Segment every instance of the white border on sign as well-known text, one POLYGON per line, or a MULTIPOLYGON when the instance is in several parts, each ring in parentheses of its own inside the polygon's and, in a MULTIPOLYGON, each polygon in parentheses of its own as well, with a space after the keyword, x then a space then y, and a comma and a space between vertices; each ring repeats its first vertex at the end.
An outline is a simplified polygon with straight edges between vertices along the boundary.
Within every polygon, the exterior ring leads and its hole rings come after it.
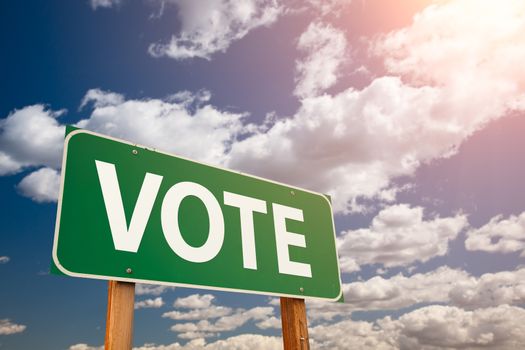
POLYGON ((339 293, 337 297, 333 298, 327 298, 303 295, 301 294, 287 294, 267 292, 255 291, 245 289, 225 288, 209 286, 151 280, 111 276, 107 276, 79 273, 70 271, 60 264, 57 254, 59 229, 60 223, 62 204, 68 145, 73 136, 83 133, 126 144, 136 147, 174 157, 198 164, 241 175, 310 193, 322 197, 328 204, 332 214, 332 204, 325 195, 305 189, 252 175, 196 161, 177 155, 151 148, 124 140, 104 135, 94 132, 82 129, 78 129, 71 132, 65 137, 62 163, 61 180, 58 200, 57 205, 57 213, 52 255, 55 265, 60 271, 66 275, 75 277, 88 278, 103 280, 113 280, 127 282, 144 283, 171 286, 175 286, 198 289, 205 289, 230 292, 236 292, 248 294, 268 295, 269 296, 298 298, 329 301, 336 301, 340 299, 342 294, 342 284, 339 263, 339 257, 337 249, 335 227, 333 217, 333 213, 331 216, 332 228, 334 236, 334 244, 339 281, 339 293))

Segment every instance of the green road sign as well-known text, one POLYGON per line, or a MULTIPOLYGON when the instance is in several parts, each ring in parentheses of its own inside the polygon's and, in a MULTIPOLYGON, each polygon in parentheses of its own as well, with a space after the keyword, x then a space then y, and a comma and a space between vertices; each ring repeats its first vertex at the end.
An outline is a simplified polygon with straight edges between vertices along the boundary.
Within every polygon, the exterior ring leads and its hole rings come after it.
POLYGON ((341 286, 331 205, 324 195, 248 175, 203 164, 83 130, 75 130, 68 134, 65 141, 61 186, 53 251, 53 261, 60 272, 70 276, 183 286, 293 297, 338 300, 341 294, 341 286))

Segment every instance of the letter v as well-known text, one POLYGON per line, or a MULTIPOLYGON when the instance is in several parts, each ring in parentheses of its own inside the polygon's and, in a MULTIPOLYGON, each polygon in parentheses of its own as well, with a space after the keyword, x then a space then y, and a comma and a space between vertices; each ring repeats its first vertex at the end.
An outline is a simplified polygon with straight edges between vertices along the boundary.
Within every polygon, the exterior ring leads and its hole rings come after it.
POLYGON ((110 227, 114 245, 116 250, 132 252, 137 252, 141 242, 154 203, 162 181, 163 177, 152 173, 146 173, 131 219, 130 224, 128 229, 120 190, 116 172, 115 165, 101 161, 95 160, 97 170, 110 227))

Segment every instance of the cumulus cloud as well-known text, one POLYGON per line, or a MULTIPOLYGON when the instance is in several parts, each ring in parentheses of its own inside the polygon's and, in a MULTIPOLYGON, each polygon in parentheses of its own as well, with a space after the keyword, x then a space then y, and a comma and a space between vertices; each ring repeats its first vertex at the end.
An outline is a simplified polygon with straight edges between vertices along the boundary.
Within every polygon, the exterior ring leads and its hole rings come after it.
POLYGON ((281 338, 273 336, 267 336, 251 334, 246 334, 228 338, 223 340, 219 340, 213 343, 209 344, 204 347, 205 350, 221 350, 226 349, 239 350, 243 350, 247 349, 252 350, 267 350, 278 349, 282 347, 282 342, 281 338))
POLYGON ((386 317, 374 323, 370 322, 346 320, 331 324, 325 324, 313 327, 309 333, 316 348, 329 349, 347 349, 349 344, 360 349, 421 349, 425 350, 446 349, 521 349, 525 344, 524 327, 525 315, 525 309, 506 305, 472 311, 466 311, 456 307, 432 305, 405 314, 396 320, 386 317))
MULTIPOLYGON (((93 109, 89 117, 78 122, 78 127, 125 139, 206 162, 217 164, 223 163, 230 146, 240 134, 245 132, 252 127, 243 123, 244 114, 232 113, 218 110, 209 104, 210 94, 205 90, 193 94, 185 91, 169 96, 165 99, 126 100, 122 95, 98 89, 88 90, 80 106, 92 105, 93 109)), ((33 105, 12 112, 4 119, 0 120, 0 175, 14 174, 28 168, 43 167, 26 176, 18 186, 20 193, 39 202, 56 201, 59 189, 59 175, 65 130, 65 126, 60 124, 57 119, 65 111, 52 111, 41 105, 33 105)))
POLYGON ((421 303, 436 303, 449 301, 449 293, 459 281, 468 279, 470 277, 466 272, 445 267, 441 267, 434 271, 424 274, 417 274, 407 277, 400 274, 388 279, 378 276, 362 282, 355 282, 344 285, 344 289, 345 303, 350 305, 355 310, 389 310, 398 309, 421 303))
POLYGON ((67 349, 72 350, 103 350, 104 348, 104 346, 91 346, 84 343, 80 343, 78 344, 72 345, 67 349))
POLYGON ((176 343, 165 345, 145 345, 132 349, 135 350, 227 350, 270 350, 277 349, 282 347, 282 342, 281 338, 272 336, 266 336, 254 334, 244 334, 215 341, 207 344, 204 339, 195 339, 183 345, 176 343))
POLYGON ((504 304, 522 305, 525 301, 525 269, 519 269, 515 271, 505 271, 494 273, 488 273, 478 277, 471 276, 467 272, 446 267, 441 267, 434 271, 423 274, 416 274, 407 277, 400 274, 387 279, 377 276, 368 280, 344 284, 343 288, 345 297, 345 303, 351 306, 353 310, 365 310, 398 309, 415 305, 421 303, 448 303, 466 309, 473 309, 485 307, 492 307, 504 304))
POLYGON ((213 295, 209 294, 202 295, 198 294, 194 294, 187 297, 181 298, 176 299, 173 306, 183 308, 200 309, 210 307, 212 303, 215 298, 213 295))
POLYGON ((156 285, 145 284, 141 283, 137 283, 135 289, 135 294, 140 296, 145 295, 159 296, 167 291, 176 289, 175 288, 175 287, 170 286, 156 285))
POLYGON ((50 110, 43 105, 39 104, 25 107, 12 112, 5 118, 0 120, 0 175, 4 175, 13 174, 19 172, 25 168, 42 165, 56 169, 60 166, 65 127, 59 124, 57 118, 61 116, 66 111, 54 111, 50 110))
POLYGON ((22 179, 22 180, 17 187, 21 194, 32 199, 37 202, 41 203, 46 202, 55 202, 58 198, 60 187, 60 175, 58 171, 50 168, 45 167, 31 173, 22 179))
POLYGON ((176 99, 168 100, 151 99, 122 101, 113 97, 107 98, 105 93, 98 92, 89 96, 89 100, 93 102, 95 107, 89 118, 77 122, 78 127, 129 140, 166 151, 183 155, 198 160, 218 164, 222 162, 230 144, 234 141, 238 134, 244 131, 244 126, 241 120, 245 115, 220 111, 208 104, 202 105, 206 100, 197 99, 191 94, 181 95, 176 99))
POLYGON ((208 320, 203 320, 196 322, 178 323, 172 326, 171 330, 178 333, 180 338, 187 339, 199 337, 208 337, 215 336, 217 332, 221 332, 232 331, 244 325, 249 321, 262 321, 274 315, 274 307, 255 307, 247 310, 242 309, 238 309, 235 313, 227 316, 223 316, 212 322, 208 320))
POLYGON ((504 305, 493 308, 482 309, 467 311, 455 307, 441 306, 431 306, 416 310, 402 316, 397 321, 391 321, 387 318, 382 326, 388 329, 393 329, 398 335, 398 343, 401 348, 412 348, 427 349, 432 347, 455 348, 512 349, 524 348, 525 342, 525 324, 525 309, 504 305))
POLYGON ((91 89, 87 91, 81 102, 79 109, 83 108, 92 102, 95 108, 99 108, 109 106, 122 104, 125 100, 123 95, 109 91, 104 91, 100 89, 96 88, 97 89, 91 89))
POLYGON ((307 313, 308 323, 310 326, 322 323, 328 321, 332 321, 335 319, 350 319, 352 311, 355 311, 353 306, 349 304, 345 304, 330 302, 315 300, 306 300, 307 313))
POLYGON ((488 273, 483 275, 478 278, 469 278, 458 280, 455 286, 450 290, 449 294, 450 302, 454 305, 467 309, 473 309, 483 307, 495 306, 504 304, 523 305, 525 302, 525 269, 522 268, 515 271, 506 271, 495 273, 488 273))
POLYGON ((154 299, 147 299, 136 302, 135 303, 134 308, 136 309, 149 308, 161 308, 164 304, 162 297, 158 297, 154 299))
POLYGON ((26 328, 26 326, 13 323, 8 319, 0 319, 0 335, 10 335, 23 332, 26 328))
POLYGON ((459 288, 459 281, 469 280, 471 283, 469 288, 475 288, 477 280, 464 271, 457 270, 446 267, 441 267, 436 270, 423 274, 416 274, 409 276, 399 274, 389 278, 384 278, 380 276, 376 276, 368 280, 343 284, 344 304, 313 300, 307 300, 308 318, 312 324, 339 319, 350 319, 352 312, 357 311, 388 310, 397 310, 402 308, 411 307, 418 304, 447 303, 451 301, 450 293, 455 288, 459 288))
POLYGON ((267 131, 258 133, 232 145, 228 165, 233 168, 328 193, 333 197, 335 209, 339 211, 357 211, 365 209, 358 202, 358 198, 371 198, 392 200, 392 193, 388 191, 391 179, 404 175, 411 175, 421 163, 453 154, 461 142, 492 119, 503 116, 505 111, 501 106, 502 100, 491 98, 488 104, 473 103, 472 89, 466 89, 468 96, 455 96, 447 94, 442 88, 427 86, 415 87, 405 84, 397 77, 380 77, 362 90, 348 89, 336 95, 326 95, 305 99, 297 113, 291 118, 279 120, 267 131))
POLYGON ((216 318, 229 315, 233 312, 233 309, 228 307, 222 306, 211 305, 204 308, 198 308, 187 311, 172 311, 164 313, 161 317, 169 318, 175 320, 200 320, 205 319, 216 318))
POLYGON ((485 225, 477 229, 472 229, 467 232, 467 237, 465 244, 467 250, 476 251, 483 251, 493 253, 504 253, 521 252, 521 256, 525 256, 525 211, 518 216, 512 215, 505 220, 501 215, 494 217, 485 225))
POLYGON ((216 336, 218 332, 231 331, 241 326, 250 320, 259 321, 272 316, 274 311, 273 307, 256 307, 248 310, 242 309, 235 310, 229 307, 214 305, 215 296, 208 294, 202 295, 198 294, 194 294, 187 297, 177 299, 174 303, 174 307, 180 308, 189 310, 181 311, 177 310, 166 312, 161 317, 177 320, 199 321, 195 322, 178 323, 171 327, 171 330, 178 333, 178 337, 182 339, 186 339, 207 338, 216 336), (214 319, 214 321, 209 320, 214 319))
POLYGON ((109 8, 117 6, 121 4, 122 2, 122 0, 89 0, 90 5, 94 11, 95 10, 98 8, 109 8))
MULTIPOLYGON (((243 114, 223 112, 206 103, 209 99, 209 93, 205 91, 192 94, 186 91, 170 96, 164 100, 158 99, 126 100, 119 94, 95 89, 87 92, 81 105, 94 104, 90 117, 77 122, 76 126, 86 129, 125 139, 167 151, 174 152, 200 160, 215 163, 220 163, 229 147, 239 133, 244 132, 243 114)), ((39 166, 44 165, 57 170, 60 165, 65 126, 58 124, 56 119, 64 111, 48 111, 41 104, 14 111, 1 123, 0 143, 4 155, 17 164, 16 169, 8 171, 11 163, 0 162, 0 169, 5 169, 3 174, 20 170, 25 166, 39 166)))
POLYGON ((308 318, 312 325, 336 319, 350 319, 352 312, 357 311, 388 310, 397 310, 416 306, 422 304, 431 304, 442 303, 468 310, 490 307, 495 307, 506 304, 520 306, 525 303, 525 269, 519 269, 515 271, 504 271, 496 273, 488 273, 478 277, 473 276, 464 271, 445 267, 441 267, 434 271, 406 276, 399 274, 389 278, 378 276, 373 277, 368 280, 342 284, 345 300, 345 304, 311 300, 307 300, 308 318))
POLYGON ((333 15, 339 17, 340 13, 343 9, 351 4, 352 0, 308 0, 308 2, 312 8, 319 12, 316 12, 322 16, 333 15))
MULTIPOLYGON (((399 189, 392 185, 392 178, 413 175, 420 164, 454 154, 463 141, 492 121, 524 106, 525 73, 516 69, 525 59, 524 36, 520 35, 524 20, 523 2, 510 0, 503 5, 490 1, 457 0, 452 2, 433 4, 415 17, 412 25, 377 38, 371 51, 384 60, 390 76, 378 77, 362 89, 348 88, 336 94, 303 98, 296 114, 260 128, 247 128, 240 115, 220 111, 206 103, 191 109, 181 102, 154 99, 140 100, 119 100, 119 96, 98 90, 90 93, 86 100, 94 103, 93 113, 80 126, 209 162, 220 163, 232 168, 330 194, 337 212, 362 211, 367 209, 365 198, 391 202, 399 189), (245 131, 241 141, 236 136, 245 131)), ((181 33, 191 33, 202 42, 207 42, 207 28, 216 22, 206 20, 208 13, 215 13, 219 29, 213 28, 214 37, 223 37, 221 28, 229 28, 239 10, 252 27, 265 7, 274 10, 280 6, 272 2, 255 3, 251 0, 242 3, 238 10, 229 13, 230 1, 220 1, 216 3, 178 2, 182 13, 190 13, 181 33)), ((56 169, 56 154, 54 166, 33 155, 28 159, 4 146, 0 155, 0 168, 3 173, 13 173, 28 165, 44 165, 56 169)), ((176 50, 184 46, 190 53, 195 48, 189 39, 187 47, 179 43, 181 35, 174 38, 176 50)), ((6 128, 2 123, 1 146, 5 143, 6 128)), ((33 137, 22 143, 32 145, 33 137)))
POLYGON ((9 262, 10 260, 11 259, 7 256, 0 256, 0 264, 5 264, 9 262))
POLYGON ((165 56, 180 60, 198 57, 210 60, 213 53, 226 51, 232 43, 244 37, 252 30, 259 27, 271 25, 278 17, 282 9, 276 0, 244 0, 240 1, 224 0, 209 1, 205 2, 182 0, 174 0, 170 2, 177 4, 182 28, 180 34, 172 36, 169 42, 152 44, 149 48, 149 53, 155 57, 165 56))
MULTIPOLYGON (((350 344, 356 348, 366 350, 420 349, 425 350, 450 349, 510 349, 522 349, 525 345, 525 310, 519 307, 503 305, 470 311, 453 306, 431 305, 407 313, 396 319, 385 317, 374 322, 347 320, 321 324, 309 328, 310 344, 312 348, 321 349, 346 350, 350 344)), ((191 350, 198 349, 213 350, 217 349, 262 350, 282 348, 281 338, 249 334, 245 334, 208 343, 202 338, 195 339, 183 345, 176 343, 165 345, 144 345, 133 350, 191 350)), ((88 347, 84 344, 78 344, 85 347, 69 348, 76 350, 99 349, 94 347, 88 347)))
POLYGON ((440 87, 449 101, 448 105, 441 106, 442 112, 450 114, 458 125, 480 126, 488 121, 499 117, 509 110, 524 108, 525 73, 517 68, 525 58, 525 39, 521 34, 525 29, 525 4, 518 0, 510 0, 501 5, 489 0, 458 0, 430 5, 415 16, 412 25, 384 36, 375 44, 374 51, 385 58, 385 65, 391 73, 404 75, 406 79, 415 84, 431 84, 440 87))
POLYGON ((272 316, 260 322, 256 323, 256 326, 261 329, 281 329, 282 325, 281 319, 278 318, 274 316, 272 316))
POLYGON ((422 207, 411 207, 405 204, 397 204, 381 210, 373 220, 369 228, 345 231, 338 239, 339 252, 341 256, 341 268, 343 272, 352 272, 360 266, 370 264, 381 264, 386 267, 403 266, 408 266, 418 261, 425 262, 434 257, 445 255, 448 251, 449 242, 455 238, 467 224, 466 216, 459 214, 453 217, 442 218, 436 217, 424 220, 422 207))
POLYGON ((461 0, 432 5, 416 16, 411 25, 378 38, 374 42, 372 52, 384 60, 389 73, 397 76, 378 77, 361 90, 349 88, 335 95, 325 95, 305 99, 297 113, 292 117, 278 121, 268 130, 257 134, 233 145, 228 165, 245 171, 329 193, 333 196, 335 208, 340 211, 356 211, 367 209, 358 203, 360 198, 385 199, 392 179, 404 175, 412 175, 420 164, 454 154, 462 142, 493 120, 507 115, 510 110, 522 108, 525 83, 525 74, 517 68, 525 59, 523 28, 524 19, 523 2, 510 0, 503 5, 490 1, 461 0))
POLYGON ((525 4, 519 0, 510 0, 501 5, 489 0, 456 0, 432 4, 415 16, 411 25, 383 36, 374 46, 375 52, 384 56, 386 66, 391 72, 409 76, 418 82, 445 85, 465 84, 473 88, 494 89, 495 96, 499 99, 502 92, 511 96, 524 90, 525 74, 522 70, 517 69, 525 56, 525 39, 521 34, 525 29, 525 4))
POLYGON ((328 349, 339 350, 348 349, 350 343, 353 348, 364 350, 392 350, 397 349, 394 345, 394 340, 391 335, 370 322, 346 320, 332 324, 324 324, 313 327, 309 330, 309 334, 312 348, 321 349, 328 349))
POLYGON ((260 132, 231 146, 228 166, 249 172, 331 194, 337 211, 359 210, 358 197, 378 197, 387 188, 392 177, 411 174, 422 160, 441 155, 451 147, 447 139, 454 139, 458 136, 449 127, 446 120, 432 120, 431 114, 439 98, 439 91, 432 88, 416 88, 405 85, 397 77, 385 77, 377 79, 363 90, 348 89, 334 96, 326 95, 304 99, 298 112, 291 118, 279 120, 267 132, 260 132), (421 116, 415 120, 414 115, 421 116))
POLYGON ((315 96, 336 83, 341 66, 345 59, 347 42, 344 33, 328 24, 317 22, 310 24, 306 31, 300 37, 298 43, 298 49, 307 53, 306 57, 296 63, 297 76, 296 79, 295 95, 302 98, 315 96))

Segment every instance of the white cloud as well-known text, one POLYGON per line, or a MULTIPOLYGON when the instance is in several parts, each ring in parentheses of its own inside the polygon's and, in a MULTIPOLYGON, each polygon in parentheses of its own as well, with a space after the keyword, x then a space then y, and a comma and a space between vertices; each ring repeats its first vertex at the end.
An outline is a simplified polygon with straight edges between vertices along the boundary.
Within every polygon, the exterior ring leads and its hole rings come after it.
POLYGON ((219 340, 213 343, 209 344, 204 347, 205 350, 271 350, 278 349, 282 348, 282 342, 281 338, 272 336, 267 336, 251 334, 245 334, 228 338, 223 340, 219 340))
POLYGON ((136 309, 149 308, 161 308, 164 304, 162 297, 158 297, 154 299, 147 299, 136 302, 135 303, 134 308, 136 309))
POLYGON ((213 333, 203 333, 209 331, 216 331, 212 324, 207 320, 202 320, 196 323, 192 322, 174 324, 170 329, 175 332, 179 333, 183 336, 188 334, 193 335, 194 333, 198 337, 202 337, 202 334, 212 334, 209 336, 213 336, 213 333))
POLYGON ((178 337, 182 339, 193 339, 214 337, 220 332, 232 331, 240 327, 250 321, 268 321, 260 326, 268 328, 274 325, 274 307, 255 307, 249 310, 241 309, 235 310, 229 307, 213 305, 215 298, 212 294, 199 295, 201 294, 194 294, 187 297, 177 299, 174 303, 174 307, 188 309, 188 311, 179 311, 177 310, 164 313, 162 317, 169 318, 175 320, 188 320, 197 322, 177 323, 171 327, 171 330, 178 333, 178 337))
POLYGON ((160 43, 152 44, 149 48, 150 54, 156 57, 165 56, 180 60, 197 57, 211 60, 211 55, 217 52, 225 52, 231 44, 247 35, 251 30, 263 26, 267 26, 276 21, 282 9, 276 0, 244 0, 240 1, 226 0, 217 0, 204 2, 187 0, 174 0, 170 2, 177 4, 182 27, 181 31, 178 35, 174 35, 168 43, 160 43))
POLYGON ((295 95, 302 98, 315 96, 336 83, 339 71, 347 53, 346 48, 347 43, 343 32, 327 24, 316 22, 310 24, 307 29, 300 37, 298 43, 298 49, 307 53, 306 57, 296 63, 297 76, 296 79, 295 95))
POLYGON ((517 68, 525 59, 525 37, 519 34, 523 31, 524 2, 518 1, 499 3, 491 1, 473 1, 462 0, 432 5, 416 17, 412 25, 379 38, 375 41, 373 52, 385 59, 387 68, 399 77, 387 76, 377 78, 361 90, 349 88, 335 95, 325 95, 303 100, 301 107, 294 116, 276 122, 268 131, 259 133, 233 145, 228 166, 249 172, 331 194, 337 211, 357 211, 365 209, 358 203, 360 198, 383 199, 393 178, 413 174, 420 164, 454 154, 462 142, 489 122, 507 115, 510 109, 524 106, 525 73, 517 68))
POLYGON ((349 319, 351 316, 351 312, 355 311, 353 306, 345 303, 329 302, 317 300, 306 300, 307 314, 308 321, 310 326, 323 322, 327 321, 331 321, 337 318, 344 319, 349 319))
POLYGON ((60 166, 65 127, 57 122, 57 118, 65 112, 63 111, 51 111, 44 106, 37 104, 13 111, 4 119, 0 119, 0 175, 4 175, 16 173, 28 167, 44 165, 55 169, 60 166))
POLYGON ((472 229, 467 232, 467 237, 465 244, 467 250, 476 251, 482 251, 494 253, 502 253, 521 252, 521 256, 524 256, 525 242, 525 211, 518 216, 512 215, 506 220, 501 215, 494 217, 485 225, 477 229, 472 229))
MULTIPOLYGON (((334 96, 326 95, 305 99, 299 111, 291 118, 279 120, 268 130, 233 144, 228 165, 233 168, 328 193, 332 195, 336 211, 362 210, 357 201, 360 197, 373 198, 384 196, 392 178, 413 173, 421 163, 452 154, 460 143, 489 120, 503 115, 503 110, 492 104, 484 105, 467 102, 475 99, 471 94, 465 100, 446 95, 440 88, 427 86, 415 87, 404 84, 398 77, 383 77, 376 79, 362 90, 348 89, 334 96), (470 109, 463 109, 464 101, 470 109), (463 116, 467 110, 470 117, 463 116)), ((391 192, 385 199, 392 200, 391 192)))
POLYGON ((13 159, 7 154, 1 151, 0 152, 0 175, 11 174, 9 173, 14 173, 20 170, 21 166, 20 164, 13 159))
POLYGON ((525 268, 514 271, 506 271, 495 273, 488 273, 483 275, 478 278, 471 278, 458 280, 455 286, 450 290, 449 294, 450 302, 454 305, 468 309, 473 309, 483 307, 496 306, 504 304, 523 305, 525 302, 525 268))
POLYGON ((233 309, 223 306, 210 305, 210 306, 202 308, 198 308, 187 311, 171 311, 165 313, 161 316, 175 320, 200 320, 205 319, 216 318, 229 315, 233 312, 233 309))
POLYGON ((469 276, 466 272, 445 267, 441 267, 436 270, 425 274, 417 274, 407 277, 400 274, 388 279, 378 276, 372 278, 366 281, 349 283, 344 285, 345 303, 350 305, 353 310, 375 310, 398 309, 414 305, 420 303, 436 303, 449 301, 449 292, 461 281, 468 280, 469 276))
POLYGON ((353 311, 395 310, 415 306, 419 304, 429 304, 442 303, 466 309, 474 309, 486 307, 496 307, 503 304, 516 305, 523 305, 525 301, 525 269, 485 274, 479 277, 474 277, 464 271, 443 267, 431 272, 406 276, 399 274, 390 278, 376 276, 368 280, 342 284, 345 300, 345 304, 317 301, 307 301, 308 317, 311 323, 334 320, 336 318, 349 319, 353 311))
POLYGON ((72 350, 103 350, 104 348, 104 346, 97 346, 99 347, 94 346, 90 346, 84 343, 80 343, 78 344, 72 345, 67 349, 72 350))
POLYGON ((316 348, 325 349, 347 349, 349 344, 358 349, 417 349, 426 350, 449 349, 521 349, 525 344, 524 326, 525 316, 525 309, 506 305, 472 311, 466 311, 456 307, 434 305, 421 308, 403 315, 397 320, 386 317, 374 323, 361 321, 344 320, 340 322, 312 327, 310 331, 310 336, 316 348))
POLYGON ((206 344, 205 340, 201 338, 202 339, 196 339, 187 343, 187 344, 183 345, 176 343, 171 344, 167 345, 157 345, 153 344, 140 346, 142 347, 133 348, 133 350, 193 350, 202 349, 206 344))
POLYGON ((109 106, 117 105, 121 104, 125 102, 124 96, 120 94, 108 91, 104 91, 100 89, 89 89, 83 98, 79 109, 81 109, 88 105, 92 101, 95 108, 99 108, 109 106))
POLYGON ((525 97, 525 73, 518 68, 525 59, 525 39, 522 34, 525 29, 525 3, 518 0, 511 0, 500 3, 488 0, 455 0, 431 5, 415 16, 411 26, 390 33, 384 36, 375 44, 374 52, 384 56, 387 69, 394 74, 401 74, 409 81, 415 84, 433 84, 441 88, 449 103, 441 107, 443 113, 448 113, 457 125, 483 126, 487 121, 503 116, 508 110, 517 109, 523 110, 525 97))
POLYGON ((0 335, 10 335, 23 332, 26 328, 26 326, 13 323, 8 319, 0 319, 0 335))
POLYGON ((204 339, 195 339, 184 345, 180 345, 179 343, 175 343, 168 345, 145 345, 141 347, 133 348, 135 350, 272 350, 282 348, 282 340, 278 337, 258 335, 256 334, 244 334, 215 341, 207 344, 204 339))
POLYGON ((193 105, 200 106, 210 101, 211 97, 211 92, 207 90, 203 89, 196 92, 195 93, 187 90, 183 90, 173 94, 169 95, 166 100, 173 103, 179 103, 187 108, 193 105))
POLYGON ((191 339, 189 340, 200 339, 209 338, 218 336, 218 334, 216 333, 207 332, 193 331, 186 331, 188 332, 183 332, 179 334, 178 335, 179 338, 184 339, 191 339))
POLYGON ((525 309, 504 305, 493 308, 481 309, 473 311, 465 311, 456 307, 438 306, 431 306, 416 310, 402 316, 396 321, 385 320, 382 326, 387 329, 391 329, 398 334, 398 343, 401 348, 428 349, 435 347, 447 348, 492 349, 522 349, 525 345, 525 309))
POLYGON ((235 140, 236 136, 244 130, 244 126, 241 121, 244 115, 225 112, 220 111, 208 104, 203 105, 207 97, 200 92, 196 95, 186 94, 172 101, 169 98, 165 100, 153 99, 121 101, 117 98, 105 96, 113 93, 99 92, 89 95, 89 100, 94 102, 94 109, 89 118, 78 122, 77 126, 86 129, 125 139, 152 147, 186 156, 198 160, 218 164, 223 160, 231 142, 235 140))
POLYGON ((220 317, 216 321, 212 322, 204 320, 197 322, 178 323, 171 327, 172 331, 179 333, 179 337, 188 339, 194 336, 202 336, 202 334, 206 334, 208 336, 212 336, 217 332, 221 332, 232 331, 242 326, 249 321, 261 321, 274 315, 274 307, 256 307, 246 310, 240 309, 234 314, 220 317))
MULTIPOLYGON (((525 74, 516 68, 525 60, 525 36, 519 35, 523 21, 522 1, 509 1, 501 4, 489 1, 478 1, 458 0, 453 2, 433 5, 415 17, 412 25, 379 38, 375 42, 373 52, 383 57, 390 72, 402 77, 387 76, 377 78, 361 90, 349 88, 337 94, 304 98, 296 115, 280 119, 266 130, 246 127, 242 121, 242 115, 223 112, 207 104, 189 108, 182 102, 155 99, 118 101, 118 97, 104 98, 107 93, 99 90, 87 99, 96 103, 91 118, 81 122, 80 126, 212 163, 223 163, 232 168, 330 194, 337 212, 360 211, 368 209, 361 199, 376 199, 392 203, 399 188, 392 188, 391 179, 414 174, 420 164, 454 154, 462 142, 490 121, 505 116, 510 109, 524 106, 525 74), (250 130, 255 132, 238 142, 237 135, 250 130), (103 107, 95 101, 105 101, 103 107)), ((217 23, 231 23, 223 18, 230 1, 204 4, 187 1, 178 3, 193 15, 187 16, 188 26, 183 32, 208 33, 199 27, 209 17, 200 15, 200 6, 208 7, 203 13, 216 13, 217 23)), ((0 158, 2 173, 15 172, 27 165, 49 165, 39 159, 26 160, 17 153, 1 151, 0 158)), ((248 22, 266 6, 247 1, 241 12, 248 22)), ((5 126, 2 125, 1 143, 5 138, 5 126)), ((272 2, 267 4, 268 8, 280 7, 272 2)), ((221 30, 212 30, 220 36, 221 30)), ((25 143, 32 145, 31 137, 25 143)))
POLYGON ((58 171, 45 167, 31 173, 22 179, 22 181, 16 186, 21 193, 21 194, 32 199, 37 202, 41 203, 46 202, 55 202, 58 198, 60 187, 60 175, 58 171))
POLYGON ((9 262, 10 260, 11 259, 7 256, 0 256, 0 264, 5 264, 9 262))
POLYGON ((187 297, 181 298, 176 299, 173 305, 175 307, 187 308, 194 309, 198 309, 210 307, 212 303, 215 298, 213 295, 209 294, 202 295, 198 294, 194 294, 187 297))
POLYGON ((109 8, 120 5, 122 2, 122 0, 89 0, 89 2, 93 10, 95 10, 98 8, 109 8))
POLYGON ((450 301, 450 292, 459 285, 459 281, 471 281, 475 286, 476 280, 467 273, 463 271, 451 269, 447 267, 441 267, 434 271, 423 274, 416 274, 409 276, 397 275, 387 279, 380 276, 376 276, 366 281, 361 281, 343 284, 345 304, 312 300, 307 300, 308 318, 313 325, 325 321, 330 321, 336 318, 349 319, 353 311, 395 310, 416 305, 422 303, 446 303, 450 301))
POLYGON ((400 274, 388 279, 378 276, 372 278, 366 281, 344 284, 345 303, 349 305, 354 310, 374 310, 397 309, 412 306, 419 303, 448 303, 462 308, 471 309, 486 307, 493 307, 505 304, 522 305, 525 301, 525 269, 484 274, 479 277, 474 277, 463 271, 441 267, 434 271, 423 274, 416 274, 406 277, 400 274))
POLYGON ((164 293, 169 290, 173 290, 176 288, 175 287, 159 285, 154 285, 139 283, 137 283, 135 289, 135 294, 140 296, 141 295, 147 295, 158 296, 164 293))
POLYGON ((427 82, 450 86, 454 85, 471 87, 476 95, 481 91, 477 89, 493 90, 495 98, 500 99, 505 95, 512 98, 514 94, 524 92, 525 74, 519 67, 525 58, 525 38, 521 35, 525 29, 525 2, 518 0, 510 0, 500 3, 489 0, 457 0, 432 4, 415 16, 411 25, 403 29, 394 31, 382 37, 376 44, 374 49, 377 53, 385 56, 385 64, 390 71, 399 74, 408 75, 418 82, 427 82))
MULTIPOLYGON (((487 349, 491 350, 508 349, 522 349, 525 345, 525 310, 519 307, 504 305, 471 311, 451 306, 431 305, 409 312, 396 319, 385 317, 374 322, 354 321, 349 319, 333 323, 326 323, 309 328, 310 344, 313 349, 347 350, 350 344, 355 349, 370 350, 374 349, 384 350, 405 349, 431 350, 446 349, 487 349)), ((133 350, 223 350, 228 349, 249 350, 264 350, 282 348, 281 338, 250 334, 246 334, 208 343, 202 338, 193 340, 184 345, 177 343, 166 345, 144 345, 133 350)), ((73 350, 96 349, 90 346, 73 350)))
POLYGON ((460 138, 458 132, 450 128, 446 119, 433 120, 432 115, 439 100, 439 91, 431 87, 416 88, 405 85, 397 77, 383 77, 375 80, 363 90, 348 89, 334 96, 326 95, 304 99, 298 112, 291 118, 279 120, 267 132, 260 132, 244 140, 233 144, 228 165, 237 169, 331 194, 334 201, 335 210, 360 210, 357 201, 358 197, 376 197, 387 188, 392 177, 411 174, 421 162, 441 155, 450 150, 451 143, 460 138))
POLYGON ((322 16, 332 15, 338 17, 339 17, 342 10, 343 10, 351 4, 352 0, 307 0, 311 7, 312 6, 315 11, 322 16))
POLYGON ((350 345, 353 348, 363 350, 393 350, 398 348, 393 345, 393 340, 391 335, 369 322, 346 320, 332 324, 325 324, 316 326, 310 328, 309 332, 311 347, 317 349, 326 349, 339 350, 348 349, 350 345))
POLYGON ((268 300, 268 305, 276 306, 280 306, 280 298, 276 297, 269 297, 268 300))
POLYGON ((282 328, 282 324, 281 319, 278 318, 274 316, 272 316, 260 322, 256 323, 256 326, 261 329, 280 329, 282 328))
POLYGON ((255 307, 247 310, 237 310, 237 313, 219 318, 215 323, 211 326, 212 330, 221 331, 228 331, 233 330, 243 325, 247 322, 251 320, 259 321, 271 317, 274 313, 274 307, 255 307))
POLYGON ((425 262, 434 257, 445 255, 448 251, 449 241, 455 239, 459 233, 468 224, 465 215, 444 218, 436 217, 424 221, 423 207, 410 207, 405 204, 397 204, 381 210, 373 220, 369 228, 346 231, 338 239, 339 253, 341 257, 341 267, 344 272, 352 272, 358 266, 369 264, 381 264, 386 267, 407 266, 417 261, 425 262))
MULTIPOLYGON (((194 94, 184 91, 164 99, 125 100, 122 95, 97 89, 88 90, 83 100, 82 107, 92 102, 93 110, 89 118, 79 121, 75 126, 175 153, 208 163, 221 164, 230 146, 240 133, 246 132, 251 126, 242 124, 242 119, 245 115, 220 111, 207 103, 210 98, 209 91, 200 91, 194 94)), ((44 167, 26 176, 18 186, 21 193, 39 202, 56 201, 59 189, 59 175, 65 130, 65 126, 58 123, 57 118, 65 112, 47 110, 43 105, 33 105, 10 113, 7 118, 0 120, 0 175, 7 175, 19 172, 27 168, 40 166, 44 167)))

